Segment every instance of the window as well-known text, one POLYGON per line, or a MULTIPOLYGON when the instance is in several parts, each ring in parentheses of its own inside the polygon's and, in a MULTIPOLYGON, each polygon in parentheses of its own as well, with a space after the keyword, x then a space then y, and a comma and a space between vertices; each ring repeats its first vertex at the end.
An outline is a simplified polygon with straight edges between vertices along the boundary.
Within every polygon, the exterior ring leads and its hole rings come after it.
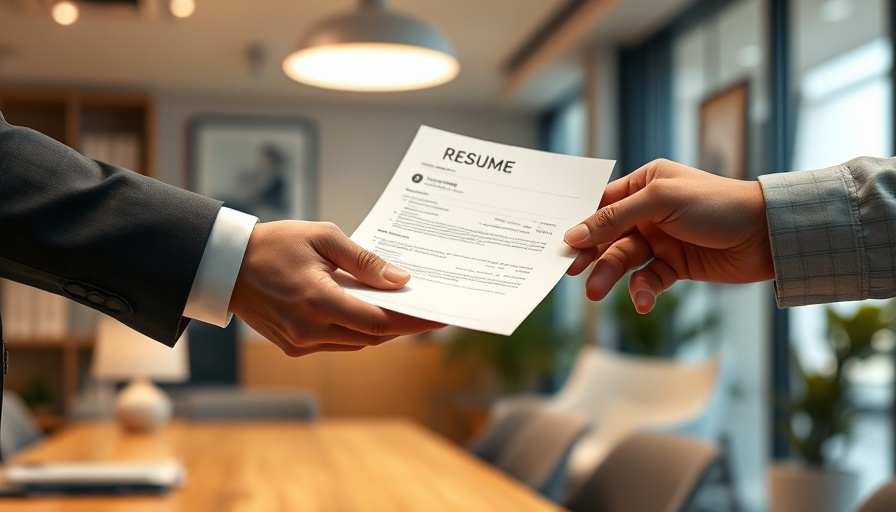
MULTIPOLYGON (((817 169, 839 164, 859 156, 892 157, 892 87, 889 75, 892 65, 892 46, 884 23, 888 9, 884 0, 794 0, 792 6, 792 85, 796 102, 796 127, 793 169, 817 169)), ((855 391, 852 401, 858 412, 850 440, 836 448, 839 463, 860 475, 860 495, 865 495, 889 478, 893 466, 892 455, 891 421, 888 413, 892 398, 893 367, 891 356, 873 357, 854 367, 847 373, 855 391)), ((833 364, 826 331, 826 306, 818 305, 790 309, 790 332, 791 344, 805 366, 818 372, 833 364)), ((865 303, 879 304, 883 301, 865 301, 832 305, 840 314, 851 315, 865 303)))

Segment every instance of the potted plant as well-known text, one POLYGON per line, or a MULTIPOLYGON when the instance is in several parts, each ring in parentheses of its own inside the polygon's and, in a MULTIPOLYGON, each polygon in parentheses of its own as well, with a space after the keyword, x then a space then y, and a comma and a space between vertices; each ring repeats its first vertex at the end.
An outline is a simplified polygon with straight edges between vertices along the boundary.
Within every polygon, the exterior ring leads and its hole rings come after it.
POLYGON ((43 415, 47 415, 52 404, 53 399, 53 395, 47 380, 43 378, 34 378, 21 390, 19 394, 25 404, 36 414, 43 415))
POLYGON ((554 320, 554 302, 553 293, 548 295, 522 323, 511 336, 507 336, 462 329, 450 340, 446 356, 446 363, 452 364, 465 360, 482 365, 490 370, 497 379, 501 395, 526 391, 554 391, 544 387, 555 387, 557 376, 564 377, 569 370, 582 343, 581 333, 561 327, 554 320))
POLYGON ((858 494, 857 475, 836 468, 834 449, 836 443, 848 440, 854 414, 849 401, 850 385, 847 370, 852 361, 863 359, 875 353, 875 342, 881 334, 888 331, 892 322, 891 308, 864 304, 852 315, 842 315, 831 307, 827 308, 827 335, 832 354, 832 364, 823 371, 809 371, 795 353, 793 359, 799 385, 798 395, 781 398, 778 402, 786 418, 779 426, 798 460, 797 464, 774 464, 769 471, 770 503, 772 512, 843 512, 853 506, 858 494))
POLYGON ((636 311, 628 293, 617 290, 613 299, 611 309, 619 329, 621 351, 644 356, 670 358, 674 357, 680 348, 697 339, 702 334, 716 327, 719 322, 719 311, 715 308, 710 308, 700 316, 687 322, 682 322, 681 314, 682 298, 689 294, 694 283, 686 282, 678 282, 656 298, 656 304, 649 314, 641 314, 636 311))

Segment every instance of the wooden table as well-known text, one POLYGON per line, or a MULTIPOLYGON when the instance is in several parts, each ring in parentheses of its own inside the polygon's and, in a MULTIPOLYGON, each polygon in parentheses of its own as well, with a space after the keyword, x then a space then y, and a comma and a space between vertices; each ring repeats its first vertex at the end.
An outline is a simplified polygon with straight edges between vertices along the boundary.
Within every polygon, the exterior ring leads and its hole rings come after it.
POLYGON ((435 512, 442 511, 556 511, 560 508, 472 457, 454 445, 408 421, 400 420, 326 420, 315 423, 174 423, 155 434, 127 435, 110 423, 89 423, 71 427, 15 458, 13 463, 32 463, 46 461, 135 461, 180 459, 188 470, 187 486, 162 497, 103 497, 0 499, 0 511, 102 512, 106 511, 139 512, 181 511, 185 512, 368 511, 384 512, 415 511, 435 512))

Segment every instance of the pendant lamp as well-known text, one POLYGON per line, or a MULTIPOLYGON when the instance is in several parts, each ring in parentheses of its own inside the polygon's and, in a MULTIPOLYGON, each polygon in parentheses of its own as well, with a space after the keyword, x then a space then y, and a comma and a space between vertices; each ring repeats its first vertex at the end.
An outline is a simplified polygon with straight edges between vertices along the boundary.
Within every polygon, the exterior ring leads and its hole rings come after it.
POLYGON ((459 71, 459 64, 454 55, 449 41, 432 27, 418 20, 386 10, 386 0, 361 0, 359 8, 353 12, 327 19, 310 30, 299 42, 296 48, 283 62, 283 71, 293 80, 310 85, 329 89, 376 92, 413 90, 437 86, 453 79, 459 71))

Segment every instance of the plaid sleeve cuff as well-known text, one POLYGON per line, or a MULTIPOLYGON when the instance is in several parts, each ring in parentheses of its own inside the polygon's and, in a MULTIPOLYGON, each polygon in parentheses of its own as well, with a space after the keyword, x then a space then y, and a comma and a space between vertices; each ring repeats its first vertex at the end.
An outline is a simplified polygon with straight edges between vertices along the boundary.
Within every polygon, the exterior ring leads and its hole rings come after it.
POLYGON ((891 159, 859 158, 842 165, 819 170, 766 175, 759 178, 765 198, 775 272, 775 285, 777 301, 780 307, 893 296, 896 292, 895 266, 896 246, 896 162, 891 159))

